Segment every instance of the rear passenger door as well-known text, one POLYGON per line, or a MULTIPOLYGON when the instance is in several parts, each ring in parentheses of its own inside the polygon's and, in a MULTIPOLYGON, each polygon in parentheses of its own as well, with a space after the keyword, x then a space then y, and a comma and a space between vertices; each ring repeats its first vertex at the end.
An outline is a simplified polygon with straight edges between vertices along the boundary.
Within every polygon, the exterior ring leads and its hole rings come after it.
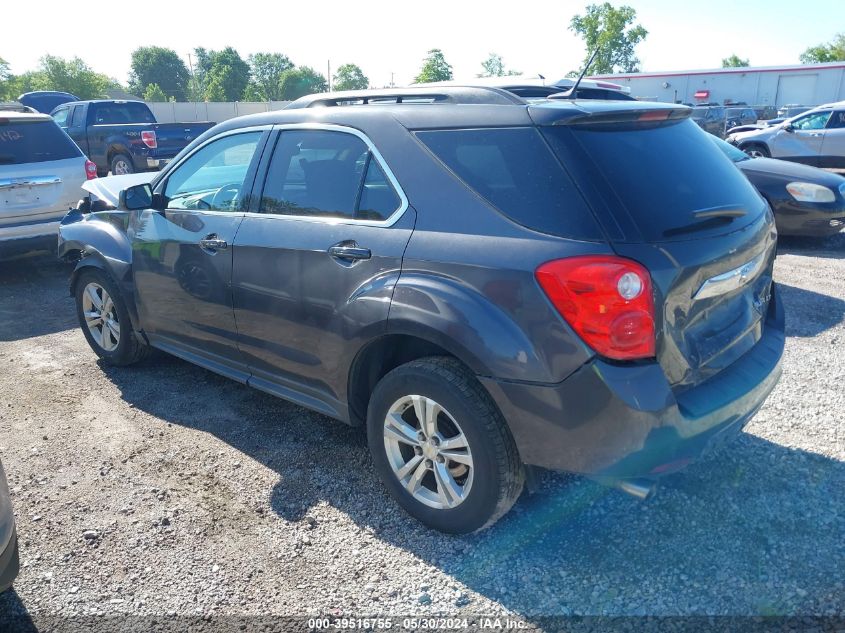
POLYGON ((400 271, 403 254, 414 225, 415 215, 385 162, 371 142, 357 130, 336 126, 283 126, 268 147, 258 173, 267 177, 235 238, 232 285, 239 348, 251 370, 250 384, 307 405, 342 419, 346 418, 346 390, 348 369, 359 346, 384 331, 394 285, 400 271))
POLYGON ((828 121, 823 141, 820 162, 821 167, 845 169, 845 109, 841 110, 835 110, 828 121))

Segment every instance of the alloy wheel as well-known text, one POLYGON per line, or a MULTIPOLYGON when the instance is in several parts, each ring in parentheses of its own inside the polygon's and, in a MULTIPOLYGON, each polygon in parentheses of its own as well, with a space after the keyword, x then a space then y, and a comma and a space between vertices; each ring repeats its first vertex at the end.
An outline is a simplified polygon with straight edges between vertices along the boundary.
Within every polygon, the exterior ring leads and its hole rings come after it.
POLYGON ((116 308, 112 299, 106 290, 97 283, 91 282, 84 289, 82 296, 82 307, 86 325, 94 341, 104 350, 110 352, 116 349, 120 341, 120 326, 116 308))
POLYGON ((408 395, 397 400, 388 411, 383 425, 384 445, 389 463, 395 475, 413 498, 426 506, 438 509, 450 509, 459 505, 467 498, 473 483, 474 465, 469 443, 462 430, 452 415, 436 401, 421 395, 408 395))

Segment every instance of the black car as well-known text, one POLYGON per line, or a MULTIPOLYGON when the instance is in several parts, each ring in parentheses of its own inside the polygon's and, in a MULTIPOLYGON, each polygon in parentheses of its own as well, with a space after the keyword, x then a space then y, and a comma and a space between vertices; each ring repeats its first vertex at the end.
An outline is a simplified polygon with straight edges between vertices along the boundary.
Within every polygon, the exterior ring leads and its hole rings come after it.
POLYGON ((726 117, 725 129, 729 131, 739 126, 756 124, 758 117, 757 113, 752 107, 728 107, 725 111, 725 119, 726 117))
POLYGON ((734 162, 770 204, 775 216, 778 232, 783 235, 828 236, 838 233, 845 225, 845 178, 834 173, 795 162, 766 158, 752 158, 741 150, 719 139, 713 139, 724 153, 734 162))
POLYGON ((306 96, 284 110, 228 120, 202 135, 148 184, 137 184, 120 192, 118 210, 68 214, 60 229, 60 256, 78 262, 70 284, 81 329, 92 348, 107 364, 131 365, 156 348, 366 430, 375 467, 391 494, 413 516, 439 530, 464 533, 490 525, 510 508, 537 467, 577 472, 644 497, 659 477, 683 468, 716 440, 738 432, 763 403, 779 379, 784 337, 783 309, 772 274, 776 245, 775 223, 765 201, 692 121, 688 107, 630 101, 524 99, 503 89, 437 87, 306 96))
POLYGON ((694 107, 691 116, 692 120, 708 133, 720 138, 724 137, 726 129, 726 115, 725 108, 721 106, 715 106, 707 105, 705 106, 698 106, 694 107))

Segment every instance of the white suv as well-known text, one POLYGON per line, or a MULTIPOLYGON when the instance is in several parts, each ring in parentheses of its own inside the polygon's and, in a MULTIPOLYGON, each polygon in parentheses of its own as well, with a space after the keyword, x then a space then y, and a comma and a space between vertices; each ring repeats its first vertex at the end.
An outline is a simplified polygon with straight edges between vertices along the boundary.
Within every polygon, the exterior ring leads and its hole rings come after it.
POLYGON ((776 125, 756 130, 731 134, 726 140, 753 157, 769 157, 787 160, 824 168, 845 169, 845 101, 819 106, 776 125))
POLYGON ((37 250, 55 250, 59 223, 70 207, 74 206, 81 196, 81 186, 87 179, 96 178, 96 166, 88 160, 79 148, 56 124, 49 115, 0 110, 0 260, 37 250))

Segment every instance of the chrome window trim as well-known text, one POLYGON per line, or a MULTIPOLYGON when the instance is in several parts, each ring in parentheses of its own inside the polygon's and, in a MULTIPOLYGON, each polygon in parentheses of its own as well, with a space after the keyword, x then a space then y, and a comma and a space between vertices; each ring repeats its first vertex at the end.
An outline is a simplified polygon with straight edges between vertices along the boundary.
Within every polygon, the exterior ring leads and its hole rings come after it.
POLYGON ((707 279, 700 287, 692 298, 696 300, 714 297, 740 288, 755 279, 762 268, 765 261, 765 252, 762 252, 749 261, 733 269, 707 279))
POLYGON ((388 181, 400 199, 400 205, 392 214, 383 220, 369 220, 352 218, 309 216, 276 213, 246 212, 244 217, 267 218, 273 218, 336 225, 352 225, 382 227, 389 227, 396 223, 405 212, 409 205, 408 199, 401 186, 380 152, 368 136, 356 128, 335 124, 313 123, 274 124, 273 129, 283 132, 287 130, 309 130, 330 131, 351 134, 359 138, 365 143, 383 171, 388 181))

